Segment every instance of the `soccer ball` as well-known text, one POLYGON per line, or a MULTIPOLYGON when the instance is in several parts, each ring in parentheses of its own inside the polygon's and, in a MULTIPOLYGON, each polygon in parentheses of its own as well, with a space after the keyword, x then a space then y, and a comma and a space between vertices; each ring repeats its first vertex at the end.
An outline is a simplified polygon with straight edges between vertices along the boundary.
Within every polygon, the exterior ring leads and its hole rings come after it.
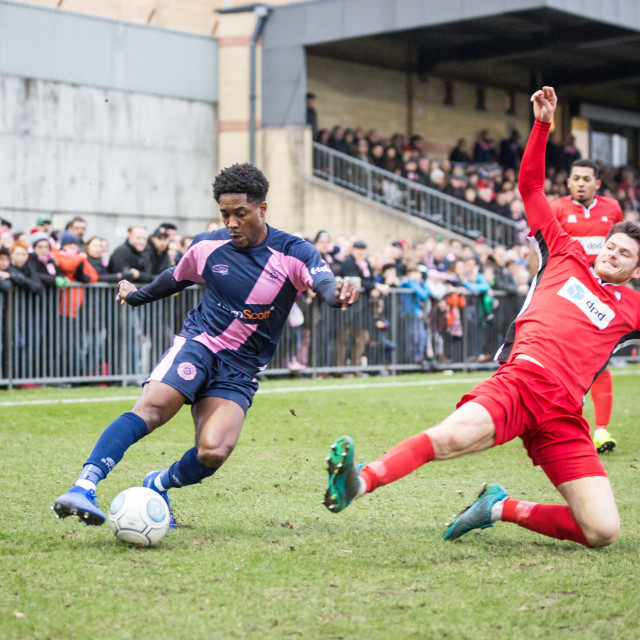
POLYGON ((170 513, 165 501, 159 494, 151 489, 143 487, 133 487, 120 492, 111 503, 108 516, 109 526, 118 540, 137 546, 150 546, 159 542, 167 532, 170 522, 170 513))

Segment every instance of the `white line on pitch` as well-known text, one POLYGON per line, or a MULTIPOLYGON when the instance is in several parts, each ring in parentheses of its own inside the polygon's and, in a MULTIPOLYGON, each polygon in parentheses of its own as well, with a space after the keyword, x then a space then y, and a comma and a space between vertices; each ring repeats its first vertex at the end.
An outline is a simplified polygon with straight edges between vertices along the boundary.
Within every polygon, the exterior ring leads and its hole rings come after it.
MULTIPOLYGON (((365 383, 349 384, 340 384, 286 387, 270 389, 258 389, 258 395, 265 395, 283 393, 310 392, 358 389, 390 388, 395 387, 447 385, 454 384, 477 383, 485 378, 463 378, 446 380, 393 382, 369 384, 365 383)), ((98 397, 90 398, 73 398, 42 400, 33 400, 0 402, 0 407, 19 406, 32 406, 36 405, 113 402, 135 400, 138 396, 132 395, 130 396, 114 396, 102 398, 98 397)))
MULTIPOLYGON (((460 384, 474 384, 482 381, 487 378, 454 378, 429 381, 425 380, 400 382, 372 383, 339 384, 287 387, 268 389, 259 389, 258 394, 263 395, 286 393, 312 392, 341 390, 346 391, 353 389, 367 389, 424 386, 434 386, 460 384)), ((91 398, 74 398, 4 402, 0 402, 0 407, 45 405, 54 404, 62 404, 116 402, 130 400, 135 400, 138 396, 133 395, 129 396, 116 396, 101 398, 97 397, 91 398)), ((613 373, 614 376, 639 375, 640 371, 628 370, 613 373)))

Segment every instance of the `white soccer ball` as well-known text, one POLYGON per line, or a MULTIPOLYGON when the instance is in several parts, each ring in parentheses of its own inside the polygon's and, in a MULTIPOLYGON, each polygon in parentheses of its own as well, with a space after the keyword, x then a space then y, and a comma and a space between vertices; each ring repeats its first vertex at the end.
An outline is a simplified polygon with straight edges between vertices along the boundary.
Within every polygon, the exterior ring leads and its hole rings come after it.
POLYGON ((167 532, 170 522, 170 513, 165 501, 159 494, 151 489, 143 487, 133 487, 120 492, 111 503, 108 516, 109 525, 117 539, 124 543, 140 546, 150 546, 159 542, 167 532))

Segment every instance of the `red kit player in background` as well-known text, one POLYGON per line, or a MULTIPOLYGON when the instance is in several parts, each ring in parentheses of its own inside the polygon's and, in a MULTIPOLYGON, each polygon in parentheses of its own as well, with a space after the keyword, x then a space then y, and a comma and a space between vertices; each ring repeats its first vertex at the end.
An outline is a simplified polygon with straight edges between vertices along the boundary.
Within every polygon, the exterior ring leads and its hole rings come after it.
MULTIPOLYGON (((572 164, 567 183, 571 195, 555 200, 551 205, 553 211, 564 230, 581 243, 589 259, 593 262, 603 247, 608 233, 613 225, 623 220, 623 214, 619 203, 616 199, 596 195, 601 185, 598 168, 596 164, 588 160, 577 160, 572 164)), ((613 450, 617 443, 608 431, 613 402, 613 391, 611 371, 607 368, 596 378, 590 390, 594 406, 595 420, 595 430, 593 434, 593 441, 599 453, 613 450)))
POLYGON ((451 459, 495 447, 520 437, 534 465, 539 465, 562 496, 566 504, 543 504, 510 498, 504 488, 496 482, 486 485, 475 502, 455 518, 443 537, 453 541, 471 530, 491 527, 496 520, 509 522, 553 538, 574 541, 593 548, 612 544, 619 536, 620 520, 611 485, 590 435, 590 427, 582 415, 582 398, 619 343, 640 332, 640 293, 626 286, 632 279, 640 277, 640 225, 627 220, 611 228, 593 266, 581 246, 562 229, 544 192, 546 141, 558 100, 552 87, 547 86, 531 95, 535 120, 522 160, 518 186, 524 202, 532 243, 541 262, 524 306, 511 328, 497 357, 503 364, 490 378, 475 386, 461 399, 456 410, 442 422, 398 443, 380 458, 362 468, 355 464, 353 439, 343 435, 332 445, 328 458, 328 478, 324 504, 333 513, 344 510, 354 500, 407 475, 424 464, 451 459))

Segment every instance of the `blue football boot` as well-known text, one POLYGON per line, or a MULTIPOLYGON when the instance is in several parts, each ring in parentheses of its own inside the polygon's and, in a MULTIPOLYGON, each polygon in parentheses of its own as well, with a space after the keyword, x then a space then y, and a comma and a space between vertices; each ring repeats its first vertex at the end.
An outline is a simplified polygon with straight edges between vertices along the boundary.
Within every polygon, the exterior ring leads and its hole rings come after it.
POLYGON ((162 491, 158 490, 154 483, 155 478, 160 474, 162 470, 156 470, 148 473, 143 480, 142 486, 156 491, 165 501, 169 510, 170 518, 169 530, 173 530, 177 529, 177 524, 172 511, 170 501, 168 497, 167 491, 162 491))
POLYGON ((55 500, 52 506, 58 517, 63 518, 70 516, 77 516, 80 521, 88 525, 98 526, 103 524, 106 518, 105 514, 100 510, 94 489, 86 489, 77 485, 73 485, 68 492, 62 495, 55 500))
POLYGON ((327 469, 328 474, 327 487, 323 504, 334 513, 344 510, 353 500, 359 489, 359 473, 362 466, 354 464, 354 447, 353 440, 348 436, 342 436, 331 446, 329 454, 326 459, 328 464, 327 469))
POLYGON ((498 484, 493 483, 491 484, 484 484, 475 502, 457 515, 449 527, 444 536, 445 540, 455 540, 471 530, 488 528, 494 526, 491 521, 491 511, 494 504, 499 501, 507 498, 508 496, 504 488, 498 484))

